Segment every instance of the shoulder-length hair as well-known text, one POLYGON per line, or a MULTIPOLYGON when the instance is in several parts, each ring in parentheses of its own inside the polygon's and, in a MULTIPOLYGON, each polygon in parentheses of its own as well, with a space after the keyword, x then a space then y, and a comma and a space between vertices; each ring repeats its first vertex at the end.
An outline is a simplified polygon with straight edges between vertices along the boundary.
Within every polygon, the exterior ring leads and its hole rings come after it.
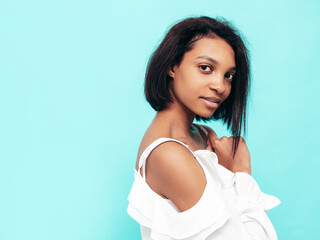
POLYGON ((234 137, 233 148, 234 154, 237 148, 242 130, 246 130, 246 113, 247 97, 249 89, 250 71, 248 51, 239 33, 231 24, 224 20, 215 19, 203 16, 198 18, 188 18, 174 25, 168 32, 149 60, 145 77, 145 95, 152 108, 158 111, 165 109, 168 102, 173 102, 172 97, 169 90, 172 79, 168 74, 170 69, 174 66, 180 64, 183 58, 184 54, 192 49, 195 42, 205 37, 213 38, 218 37, 224 39, 232 48, 235 54, 236 72, 232 82, 230 95, 218 108, 211 117, 205 118, 197 115, 195 119, 199 120, 208 121, 214 119, 220 119, 227 124, 227 128, 230 129, 234 137))

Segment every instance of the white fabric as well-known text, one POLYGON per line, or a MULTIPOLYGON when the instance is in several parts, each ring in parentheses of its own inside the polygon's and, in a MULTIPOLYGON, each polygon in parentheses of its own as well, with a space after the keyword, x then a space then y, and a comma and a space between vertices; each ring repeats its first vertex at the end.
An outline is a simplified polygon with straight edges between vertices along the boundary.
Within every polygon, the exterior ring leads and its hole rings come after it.
POLYGON ((217 155, 207 150, 199 150, 192 152, 187 145, 177 140, 169 138, 159 138, 146 148, 139 161, 139 169, 142 167, 145 174, 145 162, 148 156, 155 147, 164 142, 171 141, 177 142, 185 146, 192 153, 203 169, 206 177, 207 183, 203 194, 198 202, 191 208, 181 213, 171 200, 163 198, 153 191, 146 182, 143 174, 143 178, 136 169, 134 175, 135 179, 130 193, 128 197, 129 204, 127 210, 128 214, 140 224, 142 240, 172 240, 176 239, 193 240, 229 240, 230 239, 245 240, 249 239, 270 240, 278 239, 272 224, 266 214, 268 210, 280 204, 280 200, 273 196, 262 193, 259 188, 256 182, 251 175, 241 172, 233 173, 218 163, 217 155))

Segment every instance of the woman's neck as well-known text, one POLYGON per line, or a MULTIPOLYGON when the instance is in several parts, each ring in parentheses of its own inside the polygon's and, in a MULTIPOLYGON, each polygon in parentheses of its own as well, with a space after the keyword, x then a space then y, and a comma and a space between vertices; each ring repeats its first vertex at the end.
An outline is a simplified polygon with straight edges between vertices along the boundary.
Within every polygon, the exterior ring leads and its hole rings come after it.
POLYGON ((154 121, 161 122, 161 125, 165 125, 164 127, 168 128, 170 132, 171 137, 175 138, 176 139, 188 139, 193 138, 193 137, 195 130, 193 124, 192 124, 195 116, 196 115, 183 109, 174 106, 174 104, 173 104, 163 110, 158 112, 154 120, 154 121))

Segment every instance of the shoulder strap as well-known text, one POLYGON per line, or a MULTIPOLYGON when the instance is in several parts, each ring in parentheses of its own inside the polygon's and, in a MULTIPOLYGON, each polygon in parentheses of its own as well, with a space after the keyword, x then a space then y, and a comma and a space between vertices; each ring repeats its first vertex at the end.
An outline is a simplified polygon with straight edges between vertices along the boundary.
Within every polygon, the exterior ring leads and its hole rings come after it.
POLYGON ((198 127, 199 127, 206 136, 207 138, 208 136, 208 132, 202 125, 198 124, 193 124, 198 127))
POLYGON ((182 142, 175 139, 169 138, 159 138, 150 144, 144 151, 141 155, 139 161, 139 172, 142 166, 143 170, 143 176, 142 176, 145 181, 145 166, 146 160, 150 153, 159 145, 165 142, 172 141, 182 144, 184 146, 193 154, 193 153, 189 147, 185 144, 182 142))
POLYGON ((198 125, 203 132, 204 132, 207 137, 208 137, 208 133, 206 129, 201 125, 198 125))

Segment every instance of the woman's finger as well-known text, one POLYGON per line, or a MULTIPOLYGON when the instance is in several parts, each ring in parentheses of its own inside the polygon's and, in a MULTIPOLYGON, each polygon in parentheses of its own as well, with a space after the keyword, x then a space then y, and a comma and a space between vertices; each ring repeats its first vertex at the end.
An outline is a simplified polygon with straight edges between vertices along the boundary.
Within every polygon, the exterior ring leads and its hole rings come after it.
POLYGON ((219 141, 219 139, 214 131, 210 131, 208 134, 208 146, 212 147, 214 152, 215 150, 214 151, 217 141, 219 141))
POLYGON ((212 152, 213 151, 214 151, 212 146, 208 138, 206 150, 208 150, 212 152))

